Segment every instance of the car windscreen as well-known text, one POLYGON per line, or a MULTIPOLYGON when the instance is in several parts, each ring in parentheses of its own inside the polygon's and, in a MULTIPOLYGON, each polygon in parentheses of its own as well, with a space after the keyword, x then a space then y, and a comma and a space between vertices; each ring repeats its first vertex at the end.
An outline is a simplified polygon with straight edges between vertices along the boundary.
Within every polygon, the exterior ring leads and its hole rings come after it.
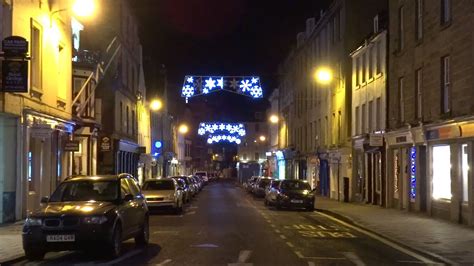
POLYGON ((52 195, 49 201, 52 202, 82 201, 115 201, 118 197, 118 182, 114 181, 80 180, 82 181, 71 181, 62 183, 55 191, 52 195))
POLYGON ((282 189, 295 190, 311 190, 311 188, 309 184, 308 183, 296 180, 289 180, 282 182, 281 187, 282 189))
POLYGON ((206 176, 206 173, 204 172, 196 172, 195 175, 200 176, 206 176))
POLYGON ((142 190, 174 190, 174 182, 171 180, 154 180, 152 181, 146 181, 143 185, 142 190))
POLYGON ((270 184, 271 180, 272 179, 262 179, 261 181, 260 179, 259 187, 264 188, 270 184))

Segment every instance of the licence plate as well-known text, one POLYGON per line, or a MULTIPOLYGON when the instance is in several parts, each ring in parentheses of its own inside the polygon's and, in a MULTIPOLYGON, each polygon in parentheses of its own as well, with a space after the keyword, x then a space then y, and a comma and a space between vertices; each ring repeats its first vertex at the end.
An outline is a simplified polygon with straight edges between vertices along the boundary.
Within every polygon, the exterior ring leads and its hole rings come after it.
POLYGON ((303 203, 303 200, 291 200, 291 203, 303 203))
POLYGON ((47 242, 74 242, 75 240, 75 235, 47 235, 47 239, 46 237, 47 242))

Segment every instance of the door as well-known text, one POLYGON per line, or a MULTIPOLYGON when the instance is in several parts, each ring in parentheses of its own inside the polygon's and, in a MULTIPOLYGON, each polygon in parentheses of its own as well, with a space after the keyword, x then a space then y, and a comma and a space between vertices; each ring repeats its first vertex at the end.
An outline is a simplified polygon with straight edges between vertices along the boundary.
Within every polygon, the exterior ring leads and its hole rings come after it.
POLYGON ((329 181, 329 165, 327 160, 321 160, 320 165, 320 171, 321 191, 321 195, 324 196, 329 196, 329 190, 330 186, 329 181))

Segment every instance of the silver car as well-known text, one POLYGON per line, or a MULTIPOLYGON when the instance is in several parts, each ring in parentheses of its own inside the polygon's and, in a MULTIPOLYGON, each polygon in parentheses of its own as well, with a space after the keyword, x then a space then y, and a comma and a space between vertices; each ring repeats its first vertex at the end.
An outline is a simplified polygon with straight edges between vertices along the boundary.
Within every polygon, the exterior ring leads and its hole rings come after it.
POLYGON ((169 208, 173 208, 177 213, 181 213, 183 209, 183 190, 178 184, 176 180, 171 178, 163 178, 159 179, 152 179, 146 180, 143 184, 142 188, 142 192, 147 202, 149 208, 158 207, 169 208))

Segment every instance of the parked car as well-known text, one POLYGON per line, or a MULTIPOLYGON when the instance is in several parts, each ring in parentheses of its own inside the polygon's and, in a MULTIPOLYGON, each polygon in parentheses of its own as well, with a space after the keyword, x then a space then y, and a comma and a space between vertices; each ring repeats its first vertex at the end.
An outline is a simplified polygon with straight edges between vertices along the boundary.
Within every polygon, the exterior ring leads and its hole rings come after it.
POLYGON ((257 179, 253 187, 253 194, 258 197, 264 197, 265 195, 265 190, 266 188, 270 183, 273 179, 269 177, 261 177, 257 179))
POLYGON ((186 176, 172 176, 171 178, 175 179, 177 182, 179 187, 182 189, 183 193, 183 202, 187 203, 190 202, 190 201, 192 197, 192 192, 187 182, 186 176))
POLYGON ((279 186, 281 182, 281 180, 272 180, 269 186, 266 188, 265 193, 265 197, 264 204, 268 206, 269 205, 274 205, 277 199, 277 196, 279 192, 279 186))
POLYGON ((206 171, 198 171, 193 174, 200 177, 204 180, 204 184, 205 184, 209 181, 208 174, 206 171))
POLYGON ((243 184, 243 185, 246 190, 246 191, 251 192, 252 192, 253 186, 255 182, 258 178, 258 176, 253 176, 247 180, 248 181, 243 184))
POLYGON ((142 187, 143 193, 150 208, 154 207, 159 208, 173 208, 177 214, 183 212, 183 191, 180 187, 175 179, 171 178, 163 178, 161 179, 151 179, 145 180, 142 187))
POLYGON ((283 207, 292 208, 304 208, 310 211, 314 210, 314 201, 315 199, 314 190, 312 190, 308 182, 303 180, 282 180, 279 186, 275 204, 278 210, 283 207))
POLYGON ((188 182, 190 187, 191 193, 193 197, 196 196, 199 191, 199 188, 198 187, 190 176, 187 176, 185 177, 187 181, 188 182))
POLYGON ((46 197, 42 198, 40 209, 29 215, 25 221, 23 228, 23 247, 26 257, 31 260, 41 260, 48 251, 75 250, 85 250, 105 247, 107 252, 113 257, 120 256, 123 241, 134 237, 136 243, 143 245, 148 244, 149 232, 148 207, 140 189, 130 174, 121 174, 120 175, 96 176, 83 176, 71 177, 62 182, 52 194, 50 198, 46 197))

